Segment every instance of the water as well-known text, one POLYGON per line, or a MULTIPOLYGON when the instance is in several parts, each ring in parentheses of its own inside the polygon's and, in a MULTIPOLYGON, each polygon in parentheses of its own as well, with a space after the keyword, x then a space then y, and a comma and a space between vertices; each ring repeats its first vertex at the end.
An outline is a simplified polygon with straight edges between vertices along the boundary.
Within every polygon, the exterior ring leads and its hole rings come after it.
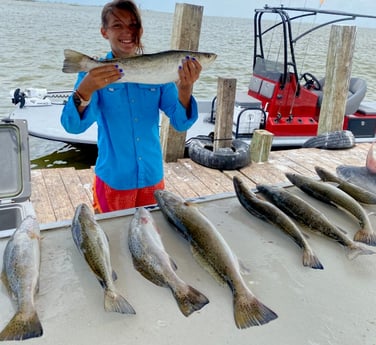
MULTIPOLYGON (((38 87, 50 90, 71 89, 76 79, 75 75, 62 73, 63 48, 71 48, 95 56, 103 56, 109 49, 108 42, 100 35, 100 13, 103 6, 81 6, 56 3, 10 0, 2 0, 0 6, 1 57, 0 62, 0 116, 7 116, 14 107, 11 103, 9 91, 16 88, 38 87)), ((212 51, 218 54, 217 60, 208 71, 203 72, 199 81, 195 84, 194 95, 200 99, 210 99, 216 95, 218 77, 237 79, 237 90, 246 90, 252 70, 253 54, 253 14, 250 10, 249 19, 242 18, 204 17, 201 32, 199 50, 204 51, 212 51)), ((89 152, 86 147, 74 147, 63 144, 30 137, 30 148, 33 168, 63 166, 86 167, 95 163, 95 152, 89 152)), ((376 28, 358 28, 356 47, 353 63, 353 75, 366 79, 368 86, 367 100, 376 100, 376 85, 373 58, 376 45, 376 28)), ((143 11, 145 53, 148 53, 170 49, 170 43, 173 20, 173 14, 148 11, 143 11)), ((306 58, 297 61, 299 70, 312 72, 320 78, 325 75, 326 50, 329 28, 314 35, 309 36, 309 40, 299 42, 296 51, 306 58)))

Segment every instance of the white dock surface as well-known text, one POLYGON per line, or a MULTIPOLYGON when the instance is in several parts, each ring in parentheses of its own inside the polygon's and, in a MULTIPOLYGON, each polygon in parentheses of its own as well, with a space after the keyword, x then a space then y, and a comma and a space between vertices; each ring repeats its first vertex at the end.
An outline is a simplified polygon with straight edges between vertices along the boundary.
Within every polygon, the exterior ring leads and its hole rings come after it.
MULTIPOLYGON (((180 277, 206 295, 210 301, 204 308, 187 318, 182 315, 170 291, 149 282, 134 269, 127 244, 128 227, 132 216, 129 211, 117 214, 121 216, 100 220, 101 225, 109 237, 113 267, 119 277, 116 283, 118 290, 132 305, 136 311, 137 315, 126 315, 105 312, 103 307, 104 293, 98 282, 75 247, 69 226, 52 228, 42 232, 42 261, 40 275, 40 291, 36 298, 36 305, 45 333, 39 338, 28 340, 28 344, 80 345, 93 344, 114 345, 121 344, 144 345, 148 344, 173 345, 211 344, 264 345, 376 345, 376 255, 361 256, 352 261, 348 260, 341 246, 322 237, 312 234, 308 240, 324 266, 324 270, 315 270, 302 266, 302 253, 293 241, 273 226, 265 223, 252 216, 241 206, 235 196, 220 198, 212 198, 198 205, 202 211, 217 227, 244 266, 250 270, 243 277, 257 298, 278 314, 278 318, 265 325, 240 330, 236 328, 233 316, 232 296, 229 288, 221 285, 196 263, 186 242, 167 222, 159 210, 152 212, 159 227, 165 247, 178 266, 177 272, 180 277)), ((306 197, 352 236, 357 228, 357 222, 343 212, 306 197)), ((0 303, 1 307, 0 328, 4 327, 14 314, 14 307, 3 285, 0 291, 0 303)), ((8 239, 0 239, 0 249, 2 253, 8 239)), ((375 216, 372 223, 376 226, 375 216)))

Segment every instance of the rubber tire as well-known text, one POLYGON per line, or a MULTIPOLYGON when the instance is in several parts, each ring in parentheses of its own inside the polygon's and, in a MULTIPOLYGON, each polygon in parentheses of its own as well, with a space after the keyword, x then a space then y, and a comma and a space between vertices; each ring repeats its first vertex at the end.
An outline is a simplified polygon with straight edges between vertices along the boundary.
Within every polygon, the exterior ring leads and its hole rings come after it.
POLYGON ((213 149, 213 144, 210 138, 200 139, 194 138, 189 145, 189 157, 195 162, 209 168, 221 170, 234 170, 242 168, 250 163, 250 149, 248 144, 241 140, 237 139, 232 140, 232 148, 221 148, 214 152, 213 149))
POLYGON ((344 130, 340 131, 335 131, 322 134, 316 136, 309 139, 303 144, 302 148, 311 148, 332 149, 347 149, 353 147, 355 144, 355 140, 354 136, 352 132, 348 130, 344 130))

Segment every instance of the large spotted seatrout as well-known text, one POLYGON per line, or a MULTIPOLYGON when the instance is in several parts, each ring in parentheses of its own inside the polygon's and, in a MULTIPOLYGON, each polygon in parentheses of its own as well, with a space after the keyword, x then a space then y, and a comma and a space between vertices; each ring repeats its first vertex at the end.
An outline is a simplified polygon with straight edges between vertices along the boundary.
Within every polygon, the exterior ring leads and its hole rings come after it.
POLYGON ((252 326, 265 324, 277 318, 277 314, 260 302, 250 290, 244 281, 240 273, 239 264, 234 254, 224 239, 215 227, 195 206, 188 203, 180 197, 168 191, 162 190, 157 190, 155 194, 158 204, 162 212, 170 222, 171 222, 190 244, 193 254, 199 263, 202 264, 229 286, 233 294, 234 316, 236 326, 243 329, 252 326))
POLYGON ((35 218, 31 216, 27 216, 13 234, 7 244, 4 252, 3 267, 1 278, 9 293, 15 297, 17 305, 17 312, 0 334, 0 340, 20 340, 42 336, 43 330, 34 303, 34 296, 38 290, 39 284, 40 252, 40 231, 39 226, 35 218))
POLYGON ((92 271, 96 276, 104 290, 104 307, 106 311, 117 312, 127 314, 135 314, 133 307, 127 302, 125 298, 118 293, 113 282, 117 277, 111 266, 109 245, 107 237, 103 230, 95 219, 94 214, 86 204, 81 204, 77 206, 71 227, 72 235, 74 241, 80 253, 85 259, 92 271))
POLYGON ((182 60, 188 57, 196 59, 201 65, 204 70, 216 59, 217 55, 213 53, 198 52, 179 50, 172 50, 160 52, 152 54, 145 54, 127 58, 98 60, 81 53, 67 49, 66 48, 64 51, 65 58, 62 71, 68 73, 87 72, 94 68, 110 64, 116 65, 124 71, 124 76, 116 82, 129 82, 147 84, 161 84, 178 81, 178 70, 182 63, 182 60))
POLYGON ((188 316, 206 305, 209 301, 203 294, 183 281, 175 272, 177 267, 174 262, 165 250, 164 246, 152 216, 150 212, 145 208, 142 207, 137 209, 131 221, 128 236, 128 244, 133 260, 134 266, 144 277, 158 286, 167 287, 170 289, 183 315, 188 316))

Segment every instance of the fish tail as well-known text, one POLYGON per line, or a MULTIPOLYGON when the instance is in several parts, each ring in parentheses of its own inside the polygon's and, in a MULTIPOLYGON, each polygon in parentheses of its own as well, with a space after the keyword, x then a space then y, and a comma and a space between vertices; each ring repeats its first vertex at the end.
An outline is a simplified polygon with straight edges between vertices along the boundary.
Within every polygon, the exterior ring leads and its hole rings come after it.
POLYGON ((177 303, 183 315, 187 317, 194 312, 204 307, 209 301, 207 297, 195 288, 188 286, 188 291, 183 293, 179 293, 178 291, 173 291, 174 296, 177 303))
POLYGON ((63 67, 62 71, 66 73, 77 73, 83 71, 84 71, 83 64, 84 60, 88 58, 90 58, 84 54, 68 49, 64 49, 64 54, 65 58, 63 63, 63 67))
POLYGON ((105 306, 105 310, 109 312, 116 312, 126 314, 136 314, 135 310, 125 298, 116 292, 108 289, 105 289, 105 299, 104 304, 105 306))
POLYGON ((369 255, 376 254, 376 252, 372 249, 370 248, 366 245, 362 243, 358 242, 359 243, 354 242, 351 246, 348 246, 347 257, 351 260, 355 259, 357 256, 362 255, 369 255))
POLYGON ((310 250, 306 249, 305 249, 303 253, 303 265, 314 269, 322 269, 324 268, 317 256, 310 250))
POLYGON ((243 329, 252 326, 256 326, 265 324, 277 318, 277 314, 263 304, 254 296, 248 291, 244 294, 236 294, 234 297, 234 315, 236 326, 241 329, 243 329))
POLYGON ((361 242, 371 246, 376 246, 376 233, 371 232, 364 229, 361 229, 357 231, 354 236, 354 241, 361 242))
POLYGON ((40 321, 36 311, 33 312, 29 317, 25 317, 25 313, 18 311, 9 322, 5 328, 1 331, 0 336, 0 341, 9 340, 20 340, 32 338, 39 337, 43 335, 43 329, 40 321))

